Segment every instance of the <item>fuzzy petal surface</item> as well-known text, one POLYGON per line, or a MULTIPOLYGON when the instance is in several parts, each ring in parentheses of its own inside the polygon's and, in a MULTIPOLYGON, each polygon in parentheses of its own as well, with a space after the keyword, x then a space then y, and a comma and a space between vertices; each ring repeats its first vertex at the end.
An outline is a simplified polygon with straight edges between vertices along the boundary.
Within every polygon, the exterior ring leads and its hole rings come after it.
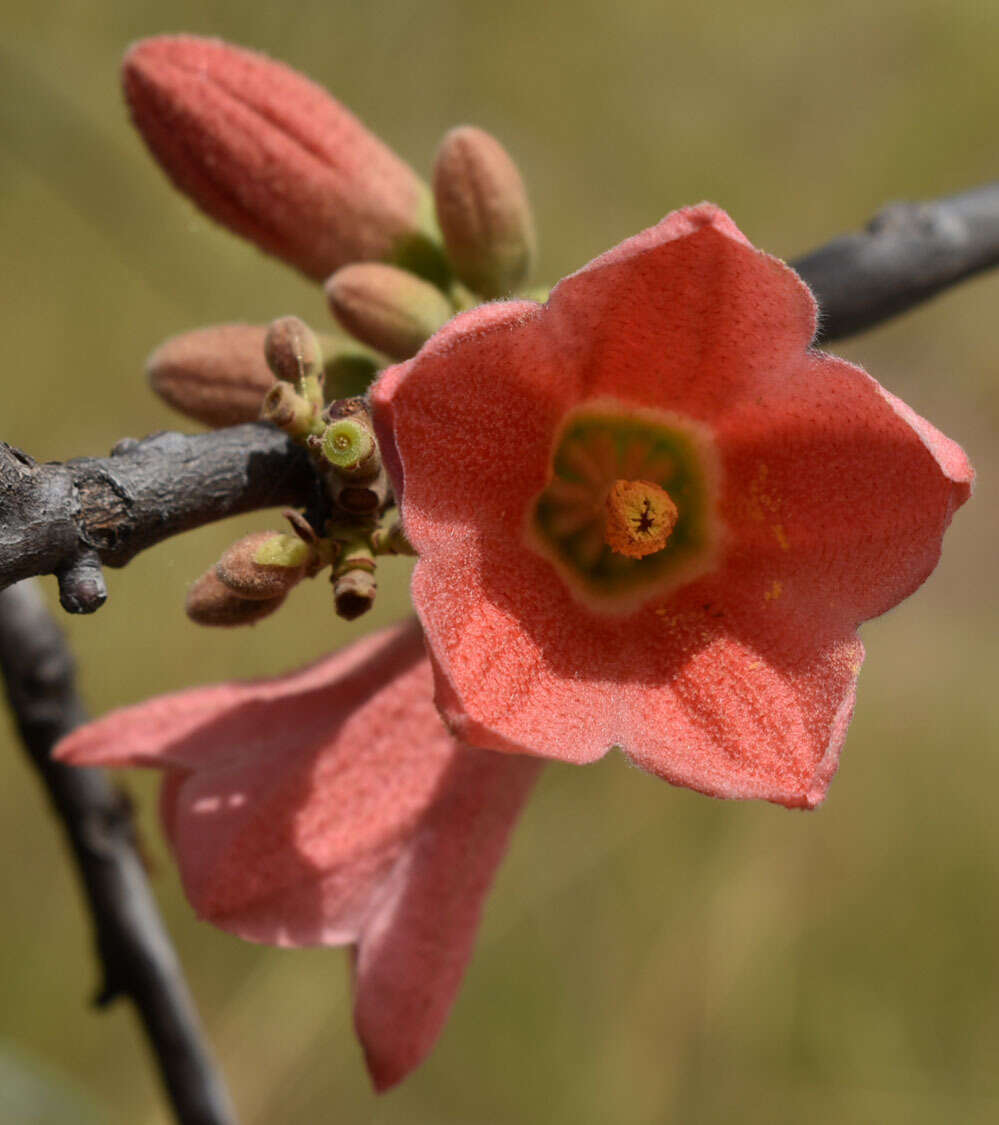
POLYGON ((703 205, 673 214, 558 284, 546 306, 494 303, 456 318, 409 362, 387 371, 373 389, 373 405, 410 540, 420 556, 412 587, 435 667, 438 706, 457 735, 475 745, 583 763, 616 746, 643 767, 674 782, 720 797, 760 797, 791 806, 814 806, 824 795, 845 736, 863 652, 855 628, 915 591, 937 562, 943 532, 970 492, 973 473, 962 451, 858 368, 810 349, 817 311, 809 290, 786 265, 752 248, 721 210, 703 205), (687 583, 644 591, 638 603, 612 612, 570 585, 528 534, 534 503, 551 481, 554 451, 568 412, 591 405, 624 415, 667 417, 704 435, 716 531, 712 557, 687 583))
POLYGON ((130 49, 123 63, 123 82, 132 117, 150 149, 173 182, 212 218, 318 280, 350 261, 390 257, 399 243, 423 233, 426 190, 413 171, 324 89, 287 67, 260 54, 213 39, 178 34, 142 40, 130 49))
POLYGON ((433 705, 431 676, 418 627, 408 624, 369 637, 343 652, 282 680, 195 689, 119 711, 76 732, 56 748, 60 760, 82 765, 157 765, 167 769, 159 804, 165 832, 177 857, 187 897, 201 917, 248 940, 284 945, 356 944, 356 1021, 374 1082, 380 1090, 397 1082, 426 1056, 444 1025, 472 949, 483 900, 506 847, 508 833, 537 775, 537 761, 465 748, 448 735, 433 705))

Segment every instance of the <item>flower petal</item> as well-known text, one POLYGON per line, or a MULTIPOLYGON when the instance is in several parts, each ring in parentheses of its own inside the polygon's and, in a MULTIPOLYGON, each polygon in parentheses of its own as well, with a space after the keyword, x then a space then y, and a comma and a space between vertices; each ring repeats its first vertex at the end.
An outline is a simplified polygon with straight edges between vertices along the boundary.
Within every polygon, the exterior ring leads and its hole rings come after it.
POLYGON ((536 330, 544 308, 533 301, 487 303, 454 318, 432 337, 413 359, 384 371, 370 392, 376 429, 397 498, 403 495, 410 468, 419 481, 419 504, 449 524, 491 519, 502 523, 504 510, 542 489, 548 468, 550 437, 572 392, 572 380, 549 336, 536 330), (454 486, 470 474, 476 480, 478 500, 473 507, 462 502, 467 490, 454 486), (407 454, 398 453, 401 442, 407 454))
POLYGON ((668 639, 656 649, 650 643, 647 673, 653 682, 631 686, 622 720, 620 744, 631 761, 666 780, 716 797, 742 799, 760 798, 790 807, 813 807, 822 801, 835 772, 853 710, 857 679, 865 650, 856 635, 827 636, 803 622, 766 622, 767 606, 740 606, 731 594, 728 609, 709 602, 707 611, 692 590, 660 620, 668 639))
POLYGON ((538 761, 466 748, 448 734, 431 700, 432 679, 419 628, 414 621, 375 635, 306 670, 278 681, 198 689, 121 711, 70 736, 58 749, 61 759, 79 764, 146 764, 167 768, 159 804, 165 832, 175 853, 187 896, 201 918, 246 939, 286 946, 356 943, 356 1020, 375 1085, 381 1090, 397 1082, 428 1053, 442 1029, 470 954, 485 894, 505 850, 508 834, 539 770, 538 761))
POLYGON ((974 473, 962 450, 858 368, 835 357, 813 353, 793 376, 738 404, 717 424, 716 439, 724 460, 721 516, 729 534, 729 566, 751 569, 780 587, 782 605, 793 603, 802 621, 827 620, 832 629, 851 629, 897 604, 921 585, 939 560, 943 534, 957 508, 969 498, 974 473))
POLYGON ((484 899, 506 847, 510 830, 535 780, 542 763, 525 757, 468 749, 455 755, 441 781, 435 798, 406 853, 386 885, 383 897, 364 923, 355 966, 356 993, 355 1020, 376 1087, 381 1091, 395 1084, 425 1057, 440 1034, 469 959, 484 899))
POLYGON ((418 631, 408 626, 391 651, 383 649, 336 684, 354 695, 355 707, 337 706, 327 690, 281 702, 287 723, 284 739, 274 739, 267 751, 196 772, 183 785, 174 818, 178 862, 189 899, 202 916, 246 939, 282 945, 337 944, 356 939, 382 884, 405 853, 458 749, 438 719, 430 700, 430 678, 418 631))
POLYGON ((370 636, 303 669, 272 680, 234 681, 167 694, 115 711, 74 731, 57 745, 52 755, 70 764, 89 766, 176 766, 190 771, 269 754, 274 745, 287 739, 292 731, 303 744, 335 728, 341 717, 365 698, 355 673, 369 665, 387 671, 416 659, 420 651, 418 630, 411 623, 370 636), (306 729, 310 722, 316 725, 316 731, 306 729))
POLYGON ((594 615, 543 574, 545 564, 521 558, 490 559, 486 582, 459 553, 438 552, 432 574, 421 560, 414 578, 414 599, 428 621, 427 641, 434 658, 438 707, 458 738, 493 750, 534 754, 576 764, 588 763, 618 746, 636 763, 668 780, 718 797, 761 798, 791 806, 818 804, 834 771, 851 709, 863 650, 851 630, 835 633, 794 617, 767 600, 767 585, 711 575, 661 603, 652 603, 623 618, 594 615))
POLYGON ((563 339, 571 334, 582 341, 582 365, 576 359, 579 400, 611 397, 633 405, 664 408, 699 421, 710 421, 760 379, 778 379, 799 361, 815 334, 816 306, 810 290, 786 263, 752 247, 724 211, 708 203, 672 212, 659 223, 622 243, 557 284, 548 303, 546 327, 563 339))

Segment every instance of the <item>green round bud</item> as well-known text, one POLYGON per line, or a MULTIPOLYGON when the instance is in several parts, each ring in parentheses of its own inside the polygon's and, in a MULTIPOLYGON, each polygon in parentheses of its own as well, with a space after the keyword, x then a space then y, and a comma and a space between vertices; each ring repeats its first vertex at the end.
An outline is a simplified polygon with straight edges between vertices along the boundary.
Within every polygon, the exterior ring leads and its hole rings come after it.
POLYGON ((351 418, 344 418, 330 424, 322 435, 322 453, 332 465, 342 470, 349 470, 357 468, 375 452, 375 443, 371 430, 351 418))

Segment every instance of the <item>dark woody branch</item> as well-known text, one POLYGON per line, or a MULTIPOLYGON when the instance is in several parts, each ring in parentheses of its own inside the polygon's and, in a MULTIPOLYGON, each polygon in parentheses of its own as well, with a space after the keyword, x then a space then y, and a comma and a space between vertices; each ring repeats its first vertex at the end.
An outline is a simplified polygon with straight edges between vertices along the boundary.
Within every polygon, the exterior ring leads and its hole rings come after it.
POLYGON ((924 203, 894 203, 881 210, 862 231, 841 236, 790 263, 816 293, 821 309, 819 340, 828 341, 842 338, 874 326, 999 263, 999 181, 956 195, 924 203))
MULTIPOLYGON (((100 566, 122 566, 140 551, 172 535, 235 514, 277 505, 306 506, 315 495, 316 479, 303 450, 278 431, 263 425, 244 425, 195 436, 166 433, 139 442, 121 441, 111 457, 40 465, 13 448, 0 444, 0 588, 29 575, 51 573, 58 576, 62 606, 72 612, 94 612, 107 597, 100 566)), ((820 341, 835 340, 878 324, 968 277, 999 264, 999 182, 929 203, 890 205, 862 231, 842 236, 791 263, 814 290, 821 308, 820 341)))
POLYGON ((0 587, 35 574, 53 573, 58 577, 62 606, 70 612, 93 612, 107 597, 100 565, 123 566, 139 552, 171 536, 229 516, 272 506, 308 504, 316 490, 316 479, 304 450, 270 425, 248 424, 192 436, 166 432, 139 441, 121 440, 107 459, 82 458, 64 463, 39 464, 14 448, 0 442, 0 587))
POLYGON ((233 1125, 235 1118, 229 1098, 203 1038, 195 1010, 175 954, 151 894, 137 849, 128 801, 113 788, 102 770, 64 766, 49 757, 53 745, 87 718, 75 690, 73 657, 33 582, 28 581, 0 592, 0 673, 5 680, 12 713, 27 752, 67 835, 91 914, 104 979, 95 1002, 102 1006, 122 995, 132 1000, 140 1017, 178 1121, 186 1125, 233 1125))

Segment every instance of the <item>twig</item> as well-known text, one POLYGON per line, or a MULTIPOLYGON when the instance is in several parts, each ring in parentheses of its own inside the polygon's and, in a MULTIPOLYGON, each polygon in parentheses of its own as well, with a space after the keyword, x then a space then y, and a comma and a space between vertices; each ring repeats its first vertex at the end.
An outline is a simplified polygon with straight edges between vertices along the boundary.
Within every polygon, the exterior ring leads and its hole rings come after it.
POLYGON ((226 1090, 203 1040, 198 1018, 176 957, 151 894, 136 850, 129 802, 113 789, 102 770, 62 766, 48 756, 55 742, 85 720, 84 710, 75 690, 73 658, 33 582, 24 582, 0 592, 0 669, 6 681, 8 697, 26 749, 68 837, 87 898, 104 977, 96 1002, 103 1006, 119 996, 130 996, 139 1014, 179 1122, 183 1125, 233 1125, 236 1119, 226 1090))
MULTIPOLYGON (((138 442, 127 439, 117 445, 113 457, 40 465, 12 447, 0 444, 0 588, 30 575, 52 573, 59 579, 61 604, 70 612, 94 612, 107 597, 100 566, 122 566, 142 550, 174 534, 234 514, 277 505, 305 506, 315 502, 317 483, 303 450, 277 431, 263 425, 246 425, 195 436, 166 433, 138 442)), ((791 263, 815 291, 821 310, 820 340, 835 340, 884 321, 972 275, 999 264, 999 182, 927 204, 893 204, 876 216, 864 231, 843 236, 791 263)))
POLYGON ((930 202, 893 204, 880 211, 863 231, 842 236, 791 263, 816 293, 821 309, 820 340, 834 340, 862 331, 919 304, 959 282, 999 263, 999 181, 961 194, 930 202))
POLYGON ((316 490, 316 479, 304 450, 270 425, 248 424, 192 436, 163 432, 139 442, 127 438, 117 444, 108 459, 84 458, 63 463, 40 464, 14 448, 0 442, 0 588, 31 575, 54 573, 60 581, 60 601, 69 612, 94 612, 107 597, 99 565, 123 566, 139 552, 175 534, 230 516, 270 506, 307 504, 316 490))

